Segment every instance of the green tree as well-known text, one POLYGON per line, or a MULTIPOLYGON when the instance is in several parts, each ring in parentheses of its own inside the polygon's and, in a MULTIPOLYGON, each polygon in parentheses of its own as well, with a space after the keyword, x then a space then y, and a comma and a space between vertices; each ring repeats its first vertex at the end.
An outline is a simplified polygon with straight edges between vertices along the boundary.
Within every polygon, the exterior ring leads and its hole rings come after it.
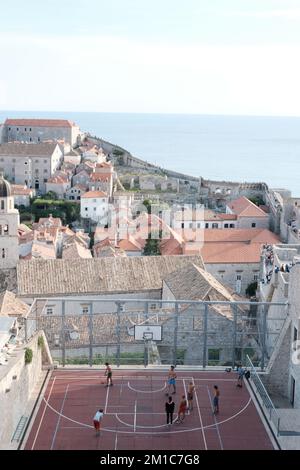
POLYGON ((161 255, 159 245, 159 238, 152 238, 150 233, 149 235, 145 245, 143 253, 144 256, 157 256, 161 255))
POLYGON ((258 285, 257 281, 254 282, 249 284, 246 289, 246 294, 248 297, 252 297, 256 295, 256 292, 258 285))

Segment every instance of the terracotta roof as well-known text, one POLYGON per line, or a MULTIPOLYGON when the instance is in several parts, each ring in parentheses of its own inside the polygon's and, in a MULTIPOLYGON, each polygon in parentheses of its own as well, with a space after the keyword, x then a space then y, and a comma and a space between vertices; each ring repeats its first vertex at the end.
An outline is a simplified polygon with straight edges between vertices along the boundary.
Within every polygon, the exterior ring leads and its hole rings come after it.
POLYGON ((90 181, 104 181, 108 182, 111 177, 107 175, 100 173, 92 173, 90 176, 90 181))
POLYGON ((106 198, 108 197, 106 193, 102 191, 89 191, 85 193, 81 196, 82 199, 89 198, 106 198))
POLYGON ((47 183, 58 184, 65 184, 69 182, 67 174, 65 177, 64 177, 60 175, 55 175, 57 176, 50 177, 47 181, 47 183))
POLYGON ((27 316, 30 309, 29 306, 19 299, 17 298, 15 294, 6 290, 0 294, 0 316, 25 317, 27 316))
POLYGON ((68 246, 63 248, 62 258, 65 259, 83 258, 87 259, 92 257, 90 250, 84 247, 75 241, 69 245, 68 246))
POLYGON ((51 156, 56 148, 58 144, 56 143, 22 143, 16 142, 18 143, 5 143, 0 145, 0 155, 7 156, 31 156, 36 157, 40 156, 42 157, 51 156))
POLYGON ((66 127, 70 128, 77 125, 75 123, 69 120, 47 119, 6 119, 4 125, 9 126, 17 126, 40 127, 66 127))
POLYGON ((241 197, 228 203, 227 206, 236 214, 240 217, 264 217, 264 218, 268 217, 268 215, 251 201, 245 197, 241 197))
POLYGON ((256 263, 260 262, 261 247, 261 243, 253 243, 249 244, 243 243, 208 243, 203 246, 201 250, 201 254, 203 258, 205 264, 233 264, 256 263))
POLYGON ((210 274, 199 267, 192 263, 189 264, 177 271, 167 276, 164 280, 174 295, 177 300, 211 300, 210 296, 211 290, 215 291, 214 300, 227 301, 225 300, 232 301, 233 299, 225 287, 210 274))
POLYGON ((127 251, 134 252, 138 252, 142 251, 142 246, 139 242, 135 240, 133 236, 129 236, 128 239, 124 239, 119 242, 119 246, 122 250, 127 251))
POLYGON ((65 260, 61 259, 51 260, 40 260, 20 261, 17 266, 17 276, 18 294, 26 296, 46 296, 66 294, 72 294, 79 295, 83 293, 114 293, 137 292, 153 290, 158 290, 162 288, 162 280, 170 273, 176 271, 191 262, 198 266, 203 268, 202 256, 151 256, 147 257, 124 257, 96 259, 83 259, 65 260))
POLYGON ((254 228, 252 229, 225 229, 221 230, 207 229, 203 230, 204 234, 204 243, 219 242, 258 242, 272 244, 277 243, 280 241, 279 237, 272 232, 267 229, 259 229, 254 228))
POLYGON ((22 185, 15 185, 11 184, 12 194, 13 195, 24 195, 29 196, 33 194, 34 190, 35 189, 25 187, 22 185))
MULTIPOLYGON (((169 288, 172 292, 176 300, 194 300, 227 301, 233 301, 234 299, 230 292, 218 281, 209 273, 200 268, 191 262, 190 264, 174 273, 171 274, 164 280, 169 288)), ((233 316, 231 307, 228 305, 213 305, 209 307, 209 312, 213 311, 231 320, 233 316)), ((189 309, 188 304, 182 309, 184 310, 189 309)))

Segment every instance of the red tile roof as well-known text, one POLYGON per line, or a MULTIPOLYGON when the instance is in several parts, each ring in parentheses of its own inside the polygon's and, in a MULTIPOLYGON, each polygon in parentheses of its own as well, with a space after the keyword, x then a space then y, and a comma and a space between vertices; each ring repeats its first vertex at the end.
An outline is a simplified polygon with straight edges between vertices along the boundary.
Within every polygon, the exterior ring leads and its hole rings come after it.
POLYGON ((106 193, 101 191, 89 191, 82 195, 82 198, 99 198, 108 197, 106 193))
POLYGON ((12 126, 45 127, 66 127, 70 128, 77 125, 73 122, 68 120, 46 119, 6 119, 4 125, 8 126, 12 126))
POLYGON ((268 217, 268 215, 251 201, 245 197, 242 197, 232 201, 228 204, 227 205, 232 211, 240 217, 264 217, 264 218, 268 217))

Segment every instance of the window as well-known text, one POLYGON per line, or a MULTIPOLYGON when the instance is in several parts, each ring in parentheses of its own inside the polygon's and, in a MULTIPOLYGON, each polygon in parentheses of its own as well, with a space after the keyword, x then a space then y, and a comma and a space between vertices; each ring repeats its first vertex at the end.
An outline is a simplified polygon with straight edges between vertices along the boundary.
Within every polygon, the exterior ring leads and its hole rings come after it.
POLYGON ((189 223, 189 228, 193 228, 193 223, 189 223))
POLYGON ((251 225, 253 229, 254 228, 256 227, 256 223, 252 223, 251 225))
POLYGON ((224 223, 224 228, 228 228, 229 226, 229 224, 227 222, 225 225, 224 223))
POLYGON ((48 170, 46 169, 44 169, 44 174, 48 173, 48 170))
POLYGON ((93 202, 96 203, 98 201, 95 199, 93 199, 93 202))
POLYGON ((88 315, 89 313, 89 306, 82 306, 81 309, 83 310, 80 312, 84 315, 88 315))
POLYGON ((12 159, 12 162, 15 163, 16 163, 16 159, 12 159))
POLYGON ((9 234, 8 225, 7 224, 3 226, 3 235, 8 235, 9 234))
POLYGON ((46 177, 43 181, 44 181, 45 184, 47 181, 46 177))
POLYGON ((241 281, 242 280, 242 276, 240 275, 236 275, 236 280, 241 281))
POLYGON ((30 137, 29 141, 32 142, 32 138, 30 137))
POLYGON ((205 223, 205 228, 208 229, 209 227, 209 223, 205 223))
POLYGON ((29 128, 30 133, 32 130, 32 128, 29 128))
POLYGON ((218 228, 218 223, 212 223, 212 227, 213 229, 218 228))
POLYGON ((157 304, 155 303, 151 303, 150 306, 150 310, 153 311, 157 309, 157 304))
POLYGON ((39 174, 39 169, 35 169, 35 174, 39 174))
POLYGON ((4 200, 1 200, 1 210, 4 210, 4 200))
POLYGON ((88 208, 86 206, 85 211, 88 211, 88 208))
POLYGON ((18 131, 19 131, 19 128, 15 129, 18 131))
POLYGON ((28 164, 27 160, 25 163, 24 161, 24 165, 28 165, 28 164))
POLYGON ((25 126, 25 131, 26 133, 27 129, 25 126))
POLYGON ((96 207, 94 207, 93 210, 96 211, 96 207))
POLYGON ((39 160, 34 160, 36 161, 34 162, 38 164, 39 162, 39 160))
POLYGON ((197 223, 197 228, 201 228, 201 223, 197 223))
POLYGON ((53 307, 47 307, 46 310, 46 314, 48 315, 52 315, 53 313, 53 307))
POLYGON ((258 281, 259 276, 256 274, 253 276, 253 279, 255 282, 258 281))
POLYGON ((40 142, 40 137, 38 137, 38 142, 40 142))
POLYGON ((298 336, 298 329, 295 327, 294 326, 293 333, 293 341, 292 345, 293 351, 297 351, 298 348, 299 350, 299 346, 297 346, 298 336))
POLYGON ((3 247, 1 253, 2 258, 3 260, 6 256, 5 250, 3 247))
POLYGON ((230 228, 235 228, 235 225, 234 224, 230 224, 230 228))
POLYGON ((220 358, 220 349, 208 349, 208 357, 209 365, 215 365, 212 363, 219 362, 220 358), (211 362, 212 364, 209 363, 211 362))
POLYGON ((9 126, 8 130, 11 131, 11 128, 9 126))
POLYGON ((181 223, 181 228, 184 228, 184 223, 181 223))
POLYGON ((105 199, 102 199, 102 202, 105 203, 105 199))

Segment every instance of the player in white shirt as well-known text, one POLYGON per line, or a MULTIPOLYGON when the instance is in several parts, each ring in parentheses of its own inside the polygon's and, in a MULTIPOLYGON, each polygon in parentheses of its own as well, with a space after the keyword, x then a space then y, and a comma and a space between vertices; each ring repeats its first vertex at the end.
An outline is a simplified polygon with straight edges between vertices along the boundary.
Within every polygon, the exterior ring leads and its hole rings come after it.
POLYGON ((93 419, 94 427, 96 431, 96 435, 100 435, 100 431, 101 423, 103 416, 104 416, 103 409, 99 409, 96 413, 93 419))

